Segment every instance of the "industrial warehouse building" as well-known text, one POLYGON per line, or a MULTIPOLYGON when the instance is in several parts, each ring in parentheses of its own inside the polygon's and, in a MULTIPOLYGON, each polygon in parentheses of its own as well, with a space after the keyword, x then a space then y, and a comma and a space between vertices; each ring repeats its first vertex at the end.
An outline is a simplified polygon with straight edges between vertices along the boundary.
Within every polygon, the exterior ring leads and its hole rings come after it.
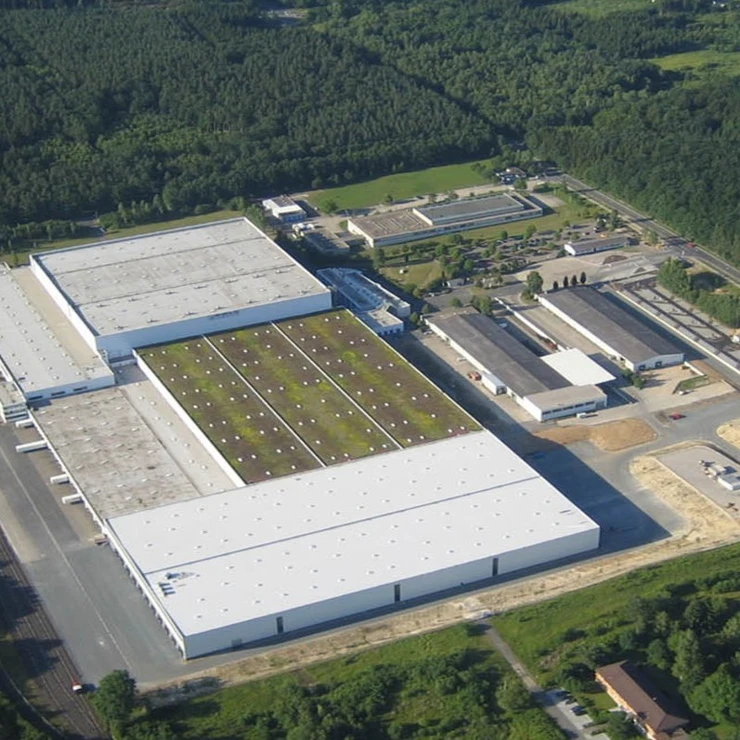
POLYGON ((581 353, 576 358, 571 350, 567 363, 558 362, 553 366, 525 346, 488 316, 469 310, 446 316, 426 318, 432 331, 441 337, 480 371, 482 384, 495 394, 506 392, 536 420, 545 421, 607 407, 607 396, 595 384, 615 379, 581 353), (572 383, 566 375, 565 365, 579 367, 581 376, 590 375, 590 382, 572 383))
POLYGON ((59 250, 30 256, 31 270, 89 346, 109 361, 129 356, 133 348, 327 309, 331 307, 331 291, 244 217, 231 220, 59 250))
POLYGON ((471 418, 349 312, 330 310, 331 291, 246 220, 234 220, 33 256, 31 267, 0 275, 0 309, 8 316, 0 330, 0 353, 7 368, 8 388, 0 384, 0 400, 25 409, 24 394, 44 386, 52 401, 30 411, 32 421, 63 471, 52 479, 75 493, 62 498, 83 502, 184 657, 190 658, 342 619, 593 550, 599 545, 599 526, 513 452, 471 418), (365 439, 386 439, 366 457, 323 458, 317 425, 308 431, 276 411, 281 392, 298 415, 306 413, 291 395, 297 386, 304 399, 311 392, 338 399, 350 410, 331 414, 330 430, 348 424, 365 439), (237 458, 227 457, 220 443, 233 445, 244 464, 268 450, 275 459, 297 464, 298 449, 310 463, 310 469, 270 474, 246 486, 237 458), (288 438, 290 446, 267 450, 259 436, 250 442, 223 430, 237 400, 257 409, 253 428, 288 438), (258 359, 238 364, 227 359, 227 341, 231 352, 272 352, 298 378, 311 377, 287 389, 271 377, 262 397, 255 385, 264 381, 258 359), (159 368, 141 356, 158 357, 162 347, 140 347, 185 338, 179 352, 193 358, 190 369, 159 368), (387 402, 378 384, 349 393, 339 389, 344 381, 357 383, 365 368, 387 383, 387 402), (203 385, 188 385, 185 401, 167 383, 191 378, 202 367, 203 385), (202 404, 223 417, 221 423, 198 423, 194 412, 202 404), (252 336, 264 332, 239 351, 233 330, 248 326, 252 336), (376 405, 398 419, 383 427, 376 419, 376 405), (338 330, 321 336, 317 327, 334 319, 338 330), (12 318, 24 313, 35 318, 29 326, 12 318))
POLYGON ((574 328, 609 355, 624 363, 626 367, 635 372, 683 363, 684 355, 678 348, 651 328, 642 320, 637 318, 594 288, 583 286, 549 293, 538 296, 539 303, 574 328))
POLYGON ((111 519, 107 524, 110 539, 185 657, 194 657, 374 610, 595 549, 599 542, 599 527, 491 433, 482 431, 363 460, 111 519))
POLYGON ((517 193, 492 195, 387 212, 348 220, 347 231, 362 237, 370 247, 380 247, 428 238, 435 236, 538 217, 543 213, 543 208, 524 195, 517 193))
POLYGON ((0 367, 4 379, 0 384, 0 408, 4 421, 26 415, 26 403, 107 387, 114 384, 114 374, 95 352, 81 340, 72 326, 68 325, 58 313, 54 304, 26 267, 13 270, 0 266, 0 367))

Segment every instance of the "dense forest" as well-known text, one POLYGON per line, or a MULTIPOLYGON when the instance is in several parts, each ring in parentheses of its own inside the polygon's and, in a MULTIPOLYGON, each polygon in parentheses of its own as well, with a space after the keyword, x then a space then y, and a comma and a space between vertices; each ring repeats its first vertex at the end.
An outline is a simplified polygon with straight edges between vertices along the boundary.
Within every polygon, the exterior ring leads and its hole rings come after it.
POLYGON ((0 239, 3 249, 20 224, 29 224, 28 233, 64 233, 64 225, 37 225, 135 206, 159 213, 189 213, 241 198, 356 181, 392 172, 516 151, 519 155, 549 158, 628 199, 712 247, 731 255, 740 248, 737 224, 740 182, 736 176, 740 127, 740 81, 719 73, 696 76, 663 71, 651 58, 695 49, 740 50, 740 24, 735 11, 713 12, 710 0, 659 0, 640 12, 622 12, 603 20, 573 13, 541 0, 429 0, 423 4, 409 0, 313 0, 294 3, 307 7, 300 22, 281 23, 254 1, 223 3, 134 3, 69 0, 0 0, 0 239))

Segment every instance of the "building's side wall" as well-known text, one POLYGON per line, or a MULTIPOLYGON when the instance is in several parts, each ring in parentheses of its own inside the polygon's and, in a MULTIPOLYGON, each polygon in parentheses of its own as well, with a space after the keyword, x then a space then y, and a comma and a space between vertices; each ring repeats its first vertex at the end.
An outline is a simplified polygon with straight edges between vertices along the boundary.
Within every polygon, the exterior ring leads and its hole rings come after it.
POLYGON ((27 392, 26 395, 27 400, 31 403, 38 401, 100 389, 113 386, 115 383, 115 378, 112 372, 110 372, 98 377, 90 379, 86 378, 81 378, 69 383, 61 384, 27 392))
POLYGON ((324 293, 298 297, 263 305, 245 308, 204 317, 199 317, 98 337, 98 350, 106 352, 109 358, 123 357, 131 354, 134 348, 178 340, 201 335, 236 329, 241 327, 329 310, 332 306, 331 292, 327 289, 324 293))
POLYGON ((84 340, 93 351, 97 351, 96 339, 94 331, 88 325, 74 308, 56 282, 47 272, 35 256, 31 255, 29 260, 31 271, 62 312, 69 320, 84 340))
POLYGON ((643 370, 653 369, 657 367, 666 367, 682 363, 684 360, 684 353, 677 353, 670 355, 663 355, 654 357, 632 368, 634 370, 643 370))
POLYGON ((574 415, 580 413, 593 411, 606 407, 606 398, 600 394, 592 400, 581 402, 579 404, 565 407, 547 408, 543 408, 539 406, 529 397, 519 398, 516 399, 521 406, 537 420, 541 422, 574 415))
POLYGON ((242 487, 246 484, 191 417, 148 365, 138 354, 134 352, 138 367, 149 380, 196 438, 203 446, 236 487, 242 487))
POLYGON ((502 554, 499 558, 499 574, 504 574, 558 560, 567 557, 587 552, 598 548, 600 540, 600 527, 594 522, 593 527, 589 530, 568 534, 562 537, 502 554))
MULTIPOLYGON (((414 578, 401 581, 401 600, 405 601, 433 594, 491 578, 493 574, 493 556, 488 556, 478 560, 448 568, 417 576, 414 578)), ((482 543, 484 547, 487 543, 482 543)))
POLYGON ((400 602, 433 595, 451 589, 489 579, 496 573, 503 574, 589 551, 599 546, 599 528, 595 523, 592 530, 568 535, 552 541, 499 555, 494 554, 478 560, 365 590, 305 606, 186 637, 186 656, 190 658, 277 636, 278 632, 277 621, 281 617, 283 633, 314 627, 336 620, 355 616, 396 603, 396 586, 400 587, 400 602))

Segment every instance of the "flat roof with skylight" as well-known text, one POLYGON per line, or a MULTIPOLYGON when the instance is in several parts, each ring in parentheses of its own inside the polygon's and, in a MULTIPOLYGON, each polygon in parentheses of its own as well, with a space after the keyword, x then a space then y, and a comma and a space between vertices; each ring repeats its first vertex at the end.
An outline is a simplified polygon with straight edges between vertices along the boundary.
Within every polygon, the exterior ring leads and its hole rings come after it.
POLYGON ((531 207, 529 203, 507 194, 497 194, 488 196, 419 207, 413 210, 426 222, 431 225, 437 225, 460 220, 474 220, 480 218, 485 218, 499 214, 519 212, 531 207))
POLYGON ((82 490, 89 503, 102 519, 197 497, 201 494, 187 474, 175 462, 144 419, 139 415, 119 388, 109 388, 90 393, 65 397, 35 411, 34 416, 38 426, 64 462, 70 474, 82 490))
POLYGON ((93 382, 100 385, 113 384, 113 375, 107 366, 96 356, 91 354, 84 362, 76 361, 62 344, 60 340, 32 303, 15 278, 14 272, 6 267, 0 267, 0 354, 4 363, 27 398, 33 399, 36 394, 48 395, 46 391, 75 387, 85 389, 93 382))
POLYGON ((32 257, 32 265, 54 283, 77 313, 97 335, 106 335, 163 324, 311 295, 328 294, 328 289, 261 231, 244 218, 225 221, 53 251, 32 257))
POLYGON ((225 493, 114 519, 108 522, 118 541, 141 572, 163 608, 185 637, 283 612, 498 555, 522 551, 582 534, 582 551, 598 546, 598 526, 489 431, 466 435, 225 493))

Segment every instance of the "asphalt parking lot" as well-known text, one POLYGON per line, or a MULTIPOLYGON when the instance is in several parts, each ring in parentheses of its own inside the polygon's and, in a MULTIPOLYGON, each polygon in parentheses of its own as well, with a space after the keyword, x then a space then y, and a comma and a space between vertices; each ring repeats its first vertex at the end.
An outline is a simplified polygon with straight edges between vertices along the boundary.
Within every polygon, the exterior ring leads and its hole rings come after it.
POLYGON ((568 728, 569 737, 582 740, 609 740, 608 736, 604 733, 590 734, 588 727, 594 723, 586 711, 582 714, 574 712, 579 706, 574 700, 566 698, 561 690, 552 690, 544 693, 542 698, 544 704, 556 710, 562 718, 562 725, 568 728))

